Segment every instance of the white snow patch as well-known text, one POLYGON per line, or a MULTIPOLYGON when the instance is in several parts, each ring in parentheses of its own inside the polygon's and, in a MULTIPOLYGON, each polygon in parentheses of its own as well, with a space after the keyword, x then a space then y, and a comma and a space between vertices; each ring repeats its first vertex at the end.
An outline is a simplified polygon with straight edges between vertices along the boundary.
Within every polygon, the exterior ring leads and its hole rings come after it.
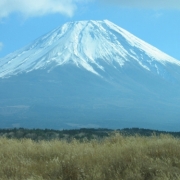
MULTIPOLYGON (((83 21, 66 23, 65 25, 56 29, 44 36, 38 39, 31 44, 5 57, 0 59, 0 77, 8 77, 19 73, 28 72, 39 69, 51 67, 51 65, 60 66, 72 62, 78 67, 82 67, 93 74, 100 76, 99 72, 101 71, 105 71, 105 64, 117 68, 113 63, 117 63, 120 67, 124 66, 126 62, 136 61, 143 68, 149 71, 154 67, 152 62, 157 62, 164 66, 168 63, 180 66, 180 61, 173 58, 162 52, 156 48, 143 41, 121 28, 107 20, 103 21, 83 21), (98 68, 100 71, 96 71, 94 67, 98 68)), ((159 67, 155 66, 155 67, 160 75, 159 67)))

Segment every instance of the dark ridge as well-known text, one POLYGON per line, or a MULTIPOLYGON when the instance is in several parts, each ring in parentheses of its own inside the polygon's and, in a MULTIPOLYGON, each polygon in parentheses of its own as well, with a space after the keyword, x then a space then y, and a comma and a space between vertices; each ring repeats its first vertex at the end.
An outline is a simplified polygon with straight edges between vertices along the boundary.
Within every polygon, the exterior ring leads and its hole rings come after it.
POLYGON ((92 139, 100 140, 104 138, 108 137, 115 133, 120 133, 125 136, 133 136, 137 135, 142 136, 150 136, 154 135, 158 136, 162 134, 165 134, 170 135, 174 137, 180 137, 180 132, 172 132, 155 130, 139 128, 127 128, 114 130, 110 129, 101 128, 97 129, 91 128, 84 128, 78 129, 64 130, 44 129, 31 129, 19 128, 16 128, 12 129, 0 129, 0 137, 5 137, 11 139, 22 139, 26 138, 27 139, 31 139, 35 141, 44 140, 48 140, 46 141, 58 139, 59 140, 65 140, 70 141, 74 139, 82 141, 83 140, 94 140, 92 139))

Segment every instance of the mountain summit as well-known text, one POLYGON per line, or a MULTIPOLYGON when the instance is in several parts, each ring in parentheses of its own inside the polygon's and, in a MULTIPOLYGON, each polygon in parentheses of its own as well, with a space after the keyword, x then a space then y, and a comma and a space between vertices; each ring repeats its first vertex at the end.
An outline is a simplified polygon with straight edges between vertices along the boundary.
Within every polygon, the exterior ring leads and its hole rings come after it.
POLYGON ((69 22, 47 34, 39 38, 29 45, 0 59, 0 119, 1 127, 53 128, 98 127, 118 128, 131 127, 140 127, 167 130, 179 130, 180 104, 180 62, 140 39, 109 21, 106 20, 102 21, 87 21, 69 22))
POLYGON ((113 66, 115 68, 123 67, 126 64, 137 64, 148 71, 159 74, 163 76, 167 73, 164 67, 169 64, 172 64, 180 66, 180 62, 143 41, 121 28, 107 20, 102 21, 87 21, 69 22, 36 40, 36 41, 20 50, 13 53, 0 60, 0 78, 9 77, 20 73, 33 71, 39 69, 47 69, 49 70, 57 66, 68 64, 73 64, 78 67, 83 68, 90 72, 100 76, 106 71, 105 65, 113 66))

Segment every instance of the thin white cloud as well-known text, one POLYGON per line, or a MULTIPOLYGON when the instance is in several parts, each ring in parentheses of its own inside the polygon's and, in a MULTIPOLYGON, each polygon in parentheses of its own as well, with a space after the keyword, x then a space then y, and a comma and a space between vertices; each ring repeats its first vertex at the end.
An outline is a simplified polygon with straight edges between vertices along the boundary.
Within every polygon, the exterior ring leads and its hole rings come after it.
POLYGON ((3 47, 3 43, 1 41, 0 43, 0 51, 1 51, 3 47))
POLYGON ((152 17, 159 19, 160 18, 163 16, 163 13, 159 12, 156 12, 155 15, 154 13, 152 17))
MULTIPOLYGON (((0 0, 0 19, 6 17, 7 17, 11 14, 16 12, 22 14, 26 17, 38 16, 42 16, 48 14, 54 13, 58 13, 69 16, 71 17, 74 13, 77 7, 77 4, 80 2, 85 2, 81 0, 0 0)), ((88 0, 84 1, 87 2, 87 1, 88 0)))
POLYGON ((122 7, 130 7, 135 8, 133 7, 140 8, 152 8, 169 9, 180 9, 180 1, 178 0, 100 0, 101 3, 106 3, 111 4, 118 5, 122 7))

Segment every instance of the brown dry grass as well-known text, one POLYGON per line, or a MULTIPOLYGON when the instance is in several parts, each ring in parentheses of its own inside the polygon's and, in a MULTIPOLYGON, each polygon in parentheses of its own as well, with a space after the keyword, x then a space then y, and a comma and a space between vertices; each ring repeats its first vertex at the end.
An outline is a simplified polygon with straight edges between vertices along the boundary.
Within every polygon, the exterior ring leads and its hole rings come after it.
POLYGON ((0 179, 5 180, 60 180, 176 180, 180 179, 180 140, 166 135, 146 137, 134 136, 126 137, 116 133, 115 135, 99 142, 94 140, 90 141, 81 142, 74 140, 70 143, 64 141, 54 140, 49 142, 45 141, 36 142, 27 139, 21 140, 13 140, 4 138, 0 138, 0 179))

